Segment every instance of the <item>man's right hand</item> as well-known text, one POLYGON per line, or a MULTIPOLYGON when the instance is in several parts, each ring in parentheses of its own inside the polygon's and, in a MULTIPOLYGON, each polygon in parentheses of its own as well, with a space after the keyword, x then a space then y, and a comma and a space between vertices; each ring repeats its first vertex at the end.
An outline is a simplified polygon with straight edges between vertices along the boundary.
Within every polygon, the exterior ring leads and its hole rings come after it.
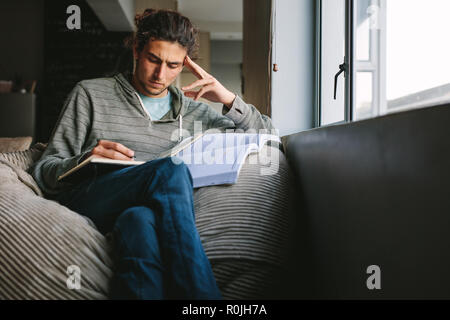
POLYGON ((111 141, 105 140, 99 140, 97 144, 87 156, 88 157, 93 155, 97 157, 113 159, 120 160, 129 160, 127 161, 133 160, 134 152, 130 149, 119 143, 111 141))

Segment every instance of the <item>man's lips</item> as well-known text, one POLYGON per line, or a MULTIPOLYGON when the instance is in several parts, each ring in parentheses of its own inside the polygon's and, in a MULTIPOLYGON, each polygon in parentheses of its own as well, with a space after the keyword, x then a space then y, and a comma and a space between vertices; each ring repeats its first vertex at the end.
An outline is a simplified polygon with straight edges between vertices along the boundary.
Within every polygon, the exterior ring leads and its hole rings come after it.
POLYGON ((149 81, 149 82, 151 86, 157 88, 161 88, 165 86, 163 84, 151 81, 149 81))

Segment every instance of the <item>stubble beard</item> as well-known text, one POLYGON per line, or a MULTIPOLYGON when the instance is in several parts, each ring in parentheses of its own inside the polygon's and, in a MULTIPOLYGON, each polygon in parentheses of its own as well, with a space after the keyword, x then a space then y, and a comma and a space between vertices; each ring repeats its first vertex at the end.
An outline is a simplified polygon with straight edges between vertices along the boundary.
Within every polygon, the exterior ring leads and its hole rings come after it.
POLYGON ((148 88, 148 85, 139 79, 138 78, 139 84, 140 82, 141 87, 145 92, 146 93, 150 96, 157 96, 161 94, 166 91, 168 87, 165 87, 160 91, 155 92, 154 90, 158 90, 153 88, 152 89, 148 88))
POLYGON ((139 68, 139 59, 136 60, 136 65, 133 77, 139 84, 142 89, 147 95, 152 96, 157 96, 161 94, 167 90, 168 86, 165 87, 159 91, 154 92, 156 91, 154 90, 159 90, 154 88, 149 88, 147 84, 143 81, 140 78, 137 71, 139 68))

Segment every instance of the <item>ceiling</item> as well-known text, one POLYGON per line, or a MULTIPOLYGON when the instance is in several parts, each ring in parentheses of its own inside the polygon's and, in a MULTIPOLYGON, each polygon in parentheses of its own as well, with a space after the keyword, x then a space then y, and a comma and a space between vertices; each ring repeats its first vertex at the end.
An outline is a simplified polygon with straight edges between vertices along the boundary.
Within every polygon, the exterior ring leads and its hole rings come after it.
MULTIPOLYGON (((178 0, 178 11, 184 15, 190 18, 194 25, 202 31, 210 32, 210 40, 242 40, 243 2, 243 0, 178 0)), ((88 3, 109 31, 133 31, 134 1, 130 0, 87 0, 88 3)))
POLYGON ((103 24, 107 30, 112 31, 130 32, 133 31, 134 25, 134 2, 127 0, 87 0, 88 5, 89 5, 103 24))
POLYGON ((178 11, 190 18, 197 27, 203 31, 209 31, 212 40, 242 40, 243 3, 243 0, 178 0, 178 11))
POLYGON ((178 0, 178 11, 194 20, 205 20, 209 17, 213 18, 214 21, 229 22, 242 22, 243 18, 243 0, 178 0))

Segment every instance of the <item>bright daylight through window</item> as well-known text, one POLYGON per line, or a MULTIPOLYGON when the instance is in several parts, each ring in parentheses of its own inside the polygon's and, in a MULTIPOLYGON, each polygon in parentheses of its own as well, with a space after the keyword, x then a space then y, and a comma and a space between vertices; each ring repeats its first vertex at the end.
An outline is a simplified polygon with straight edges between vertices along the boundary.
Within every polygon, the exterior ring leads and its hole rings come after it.
POLYGON ((450 12, 450 0, 354 0, 354 83, 354 103, 353 116, 354 120, 363 119, 396 111, 445 103, 450 101, 450 43, 446 38, 450 28, 450 20, 448 16, 450 12))

